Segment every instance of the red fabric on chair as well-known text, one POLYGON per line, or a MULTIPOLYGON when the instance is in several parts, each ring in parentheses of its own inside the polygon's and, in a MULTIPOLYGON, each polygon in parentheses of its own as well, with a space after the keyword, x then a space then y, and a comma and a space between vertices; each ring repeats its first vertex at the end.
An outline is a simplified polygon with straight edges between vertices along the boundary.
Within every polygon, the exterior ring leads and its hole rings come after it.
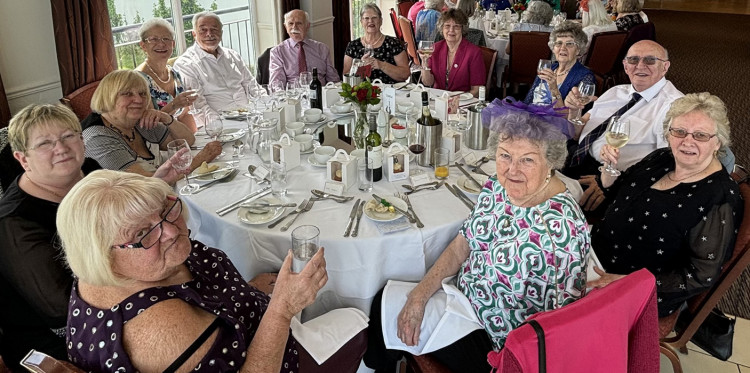
MULTIPOLYGON (((545 330, 547 372, 658 372, 660 368, 655 280, 653 275, 643 268, 601 289, 594 290, 583 298, 560 309, 536 314, 529 318, 537 321, 545 330)), ((496 366, 504 373, 517 372, 539 372, 537 337, 531 325, 525 324, 510 333, 504 348, 500 351, 496 366)))

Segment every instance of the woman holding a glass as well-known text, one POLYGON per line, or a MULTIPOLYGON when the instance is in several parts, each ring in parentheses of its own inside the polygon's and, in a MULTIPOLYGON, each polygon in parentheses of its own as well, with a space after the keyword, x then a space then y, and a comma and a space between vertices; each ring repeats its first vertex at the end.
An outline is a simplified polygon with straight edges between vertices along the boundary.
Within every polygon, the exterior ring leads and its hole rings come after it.
POLYGON ((460 10, 453 9, 443 13, 438 21, 438 28, 445 40, 435 43, 431 53, 426 53, 420 44, 420 52, 424 62, 422 68, 422 82, 426 85, 445 90, 469 92, 476 97, 479 92, 479 87, 486 85, 486 74, 481 49, 462 37, 468 32, 468 17, 460 10))
POLYGON ((595 79, 593 74, 589 69, 578 62, 577 58, 587 50, 588 39, 580 24, 572 21, 567 21, 558 25, 550 34, 550 40, 548 44, 555 58, 555 62, 540 60, 538 75, 523 102, 530 104, 543 104, 548 105, 554 103, 555 107, 563 107, 565 98, 574 86, 585 85, 590 86, 591 94, 593 94, 595 79))

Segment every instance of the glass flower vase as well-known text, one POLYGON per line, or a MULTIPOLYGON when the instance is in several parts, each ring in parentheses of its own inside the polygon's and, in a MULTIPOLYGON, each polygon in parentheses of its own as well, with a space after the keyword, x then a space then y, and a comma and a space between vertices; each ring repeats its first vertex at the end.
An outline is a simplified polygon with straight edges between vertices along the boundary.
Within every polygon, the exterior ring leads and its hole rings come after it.
POLYGON ((355 105, 354 115, 355 121, 354 130, 353 134, 354 144, 357 149, 365 149, 365 137, 369 134, 367 119, 367 105, 355 105))

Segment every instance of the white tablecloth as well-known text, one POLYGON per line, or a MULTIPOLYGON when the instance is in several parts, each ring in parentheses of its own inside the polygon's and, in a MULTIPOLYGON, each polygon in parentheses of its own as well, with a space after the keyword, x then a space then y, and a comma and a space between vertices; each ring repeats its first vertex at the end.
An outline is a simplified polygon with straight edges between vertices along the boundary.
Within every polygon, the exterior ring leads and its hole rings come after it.
MULTIPOLYGON (((311 224, 320 227, 320 245, 324 247, 329 279, 327 284, 319 293, 315 304, 306 309, 305 318, 314 317, 333 309, 344 307, 356 307, 368 313, 372 298, 389 279, 418 282, 457 233, 460 225, 469 214, 469 210, 444 187, 434 191, 422 191, 411 196, 411 202, 426 228, 419 229, 414 226, 404 231, 382 235, 373 222, 363 215, 358 238, 344 238, 343 234, 354 200, 342 205, 329 200, 317 202, 310 212, 301 215, 287 232, 280 232, 280 225, 271 230, 264 225, 247 225, 239 221, 236 210, 220 218, 216 210, 259 188, 247 177, 239 175, 231 182, 218 184, 201 193, 183 198, 190 211, 189 227, 194 238, 225 251, 241 274, 248 280, 260 273, 278 271, 291 245, 291 231, 297 226, 311 224)), ((289 188, 288 200, 297 203, 310 196, 310 189, 324 189, 324 168, 313 167, 307 160, 310 155, 302 155, 301 166, 288 172, 289 188)), ((383 196, 406 191, 400 185, 409 181, 388 182, 384 175, 384 180, 375 183, 373 193, 383 196)), ((249 164, 262 164, 255 154, 249 159, 239 160, 239 170, 245 170, 249 164)), ((354 186, 344 194, 364 199, 371 198, 369 193, 362 193, 354 186)), ((451 168, 450 182, 455 183, 460 175, 458 170, 451 168)), ((227 127, 245 127, 243 122, 227 121, 227 127)), ((231 160, 232 147, 227 143, 225 160, 231 160)), ((492 174, 495 164, 485 164, 484 169, 492 174)), ((201 133, 197 142, 208 142, 201 133)))

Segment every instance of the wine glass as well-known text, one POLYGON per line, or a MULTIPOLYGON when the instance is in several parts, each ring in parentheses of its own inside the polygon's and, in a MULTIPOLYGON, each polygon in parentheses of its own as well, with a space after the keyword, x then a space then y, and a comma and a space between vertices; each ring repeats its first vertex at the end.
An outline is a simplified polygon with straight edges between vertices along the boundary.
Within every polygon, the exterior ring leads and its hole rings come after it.
POLYGON ((425 143, 425 133, 424 126, 419 125, 415 125, 413 129, 410 130, 409 137, 409 142, 408 146, 411 153, 418 157, 426 150, 425 143))
MULTIPOLYGON (((615 116, 611 118, 606 130, 605 137, 607 144, 618 149, 626 145, 629 140, 630 125, 628 121, 615 116)), ((620 171, 612 167, 610 163, 606 163, 606 167, 602 166, 599 169, 600 172, 605 172, 614 177, 618 176, 622 173, 620 171)))
POLYGON ((537 68, 538 73, 540 73, 545 69, 550 69, 551 71, 552 65, 552 61, 548 59, 540 59, 538 63, 538 70, 537 68))
POLYGON ((434 51, 434 41, 423 40, 419 42, 419 53, 425 56, 422 61, 424 69, 429 70, 427 62, 431 56, 434 51))
POLYGON ((272 93, 271 89, 268 84, 262 84, 264 85, 260 85, 257 91, 258 95, 258 97, 263 105, 264 105, 264 110, 268 110, 269 109, 269 105, 273 99, 272 93))
POLYGON ((309 108, 308 95, 309 87, 312 82, 312 74, 309 72, 302 72, 300 74, 298 82, 302 90, 305 101, 308 105, 307 105, 309 108))
POLYGON ((168 154, 171 160, 173 168, 180 172, 185 172, 185 178, 186 184, 180 190, 180 194, 185 195, 193 194, 199 187, 199 185, 190 182, 188 172, 192 163, 193 157, 190 151, 190 147, 185 139, 177 139, 168 143, 167 146, 168 154), (180 153, 181 149, 187 149, 187 151, 183 151, 179 157, 172 157, 176 154, 180 153))
MULTIPOLYGON (((583 81, 578 84, 579 99, 584 106, 590 102, 595 92, 595 85, 591 83, 587 83, 583 81)), ((573 117, 568 120, 575 125, 583 126, 584 124, 581 118, 581 109, 574 109, 573 117)))
MULTIPOLYGON (((190 104, 188 113, 192 115, 196 115, 196 114, 200 113, 200 110, 196 109, 195 104, 194 105, 195 100, 190 104)), ((196 98, 200 94, 198 89, 186 89, 185 92, 188 92, 190 97, 192 98, 196 98)))
POLYGON ((205 122, 204 126, 206 134, 214 141, 217 141, 223 130, 223 122, 221 117, 211 113, 205 114, 205 122))
POLYGON ((374 50, 373 46, 369 44, 365 44, 364 46, 362 59, 363 58, 373 57, 374 51, 374 50))

